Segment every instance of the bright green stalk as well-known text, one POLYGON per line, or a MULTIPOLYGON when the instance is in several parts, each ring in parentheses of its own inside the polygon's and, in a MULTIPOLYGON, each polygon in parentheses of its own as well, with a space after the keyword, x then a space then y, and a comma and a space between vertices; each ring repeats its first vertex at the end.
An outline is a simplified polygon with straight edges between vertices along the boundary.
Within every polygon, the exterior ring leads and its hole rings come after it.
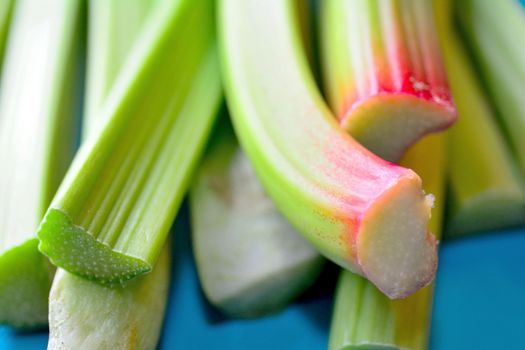
POLYGON ((265 193, 249 161, 240 148, 229 123, 225 121, 217 127, 205 158, 200 168, 190 194, 193 244, 199 276, 205 293, 210 302, 229 315, 240 317, 252 317, 270 313, 280 310, 314 281, 320 271, 323 261, 318 252, 300 236, 280 213, 265 193))
POLYGON ((11 21, 12 14, 14 5, 14 0, 2 0, 0 3, 0 68, 3 61, 4 51, 11 21))
POLYGON ((329 102, 341 125, 357 140, 375 153, 390 161, 397 161, 409 146, 428 133, 445 129, 455 121, 456 115, 450 93, 438 43, 430 0, 325 0, 321 2, 322 65, 329 102))
POLYGON ((518 159, 522 171, 525 172, 525 139, 522 134, 525 129, 525 101, 522 92, 525 81, 525 66, 522 61, 525 56, 525 12, 518 1, 512 0, 465 0, 456 2, 457 11, 460 21, 460 25, 467 37, 467 42, 475 54, 476 60, 480 67, 485 86, 509 137, 513 149, 518 159))
POLYGON ((95 115, 100 108, 102 102, 108 94, 114 81, 131 49, 146 20, 151 8, 159 1, 151 0, 90 0, 89 5, 89 35, 91 39, 88 43, 88 72, 86 84, 86 96, 84 113, 87 117, 83 119, 83 131, 85 136, 95 119, 95 115))
MULTIPOLYGON (((81 278, 61 269, 56 274, 49 297, 49 349, 155 349, 159 338, 166 305, 169 286, 170 264, 170 244, 166 243, 152 273, 138 278, 124 287, 118 286, 111 288, 81 278)), ((146 7, 144 0, 91 0, 90 5, 89 45, 91 50, 88 62, 88 84, 87 99, 92 105, 90 114, 85 114, 84 126, 93 125, 93 119, 98 117, 96 106, 100 106, 109 91, 108 86, 112 84, 138 36, 152 5, 151 1, 146 7), (133 16, 140 11, 142 16, 133 16), (109 44, 118 41, 114 46, 109 44)))
POLYGON ((459 115, 459 120, 449 133, 449 174, 452 204, 449 213, 449 221, 447 225, 447 232, 453 235, 512 226, 525 222, 525 195, 524 184, 503 136, 496 123, 495 116, 483 92, 476 76, 454 30, 448 1, 438 0, 436 4, 439 32, 452 91, 459 115))
POLYGON ((211 128, 221 96, 217 57, 213 41, 214 21, 211 1, 161 0, 155 7, 154 11, 101 112, 102 122, 96 124, 93 131, 81 148, 38 230, 39 248, 56 265, 78 275, 103 283, 123 282, 151 270, 159 255, 211 128))
POLYGON ((316 87, 302 49, 293 0, 244 1, 222 0, 220 8, 219 23, 227 99, 237 135, 265 189, 280 210, 307 239, 326 256, 342 266, 365 276, 392 298, 404 297, 414 292, 432 280, 437 262, 435 240, 427 230, 431 201, 423 194, 420 179, 414 172, 378 158, 358 143, 339 127, 323 101, 316 87))
POLYGON ((2 79, 2 91, 0 99, 0 189, 2 196, 0 200, 0 322, 20 328, 31 328, 47 325, 47 298, 54 270, 37 250, 38 241, 35 232, 56 189, 73 155, 74 143, 74 123, 75 85, 80 27, 81 2, 65 0, 19 0, 16 4, 11 27, 2 79))
MULTIPOLYGON (((369 282, 357 275, 344 271, 340 277, 337 288, 329 341, 329 350, 372 349, 427 349, 433 290, 432 285, 426 287, 408 298, 400 300, 390 300, 369 282)), ((427 137, 411 148, 402 160, 403 164, 412 168, 420 174, 423 180, 425 189, 435 195, 436 203, 430 223, 430 227, 439 240, 441 228, 444 201, 445 157, 444 137, 435 135, 427 137)))

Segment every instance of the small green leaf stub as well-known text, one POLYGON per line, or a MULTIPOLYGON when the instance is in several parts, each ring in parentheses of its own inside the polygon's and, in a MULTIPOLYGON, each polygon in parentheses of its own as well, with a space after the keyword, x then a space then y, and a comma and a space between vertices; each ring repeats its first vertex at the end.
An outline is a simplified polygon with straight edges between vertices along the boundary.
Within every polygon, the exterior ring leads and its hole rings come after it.
POLYGON ((69 216, 59 209, 50 208, 46 214, 37 234, 40 241, 39 250, 49 258, 53 264, 65 269, 74 274, 106 285, 121 284, 132 278, 151 271, 152 267, 147 263, 137 258, 130 257, 113 250, 108 246, 98 241, 85 229, 74 224, 69 216))

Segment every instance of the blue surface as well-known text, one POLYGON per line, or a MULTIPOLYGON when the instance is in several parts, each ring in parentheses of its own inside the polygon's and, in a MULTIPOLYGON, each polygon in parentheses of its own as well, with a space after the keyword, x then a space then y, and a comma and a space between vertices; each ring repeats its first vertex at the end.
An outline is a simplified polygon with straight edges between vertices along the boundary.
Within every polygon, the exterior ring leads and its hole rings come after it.
MULTIPOLYGON (((446 242, 442 245, 440 267, 438 274, 431 337, 431 350, 477 349, 525 349, 525 252, 525 228, 516 230, 494 233, 446 242)), ((322 297, 294 304, 281 313, 274 316, 247 321, 222 320, 203 300, 198 284, 188 239, 189 231, 186 209, 173 227, 176 237, 174 247, 174 262, 170 300, 166 321, 159 349, 225 349, 278 350, 283 349, 320 350, 326 348, 332 301, 330 297, 322 297)), ((45 349, 47 344, 47 333, 18 335, 6 328, 0 328, 0 349, 45 349)))

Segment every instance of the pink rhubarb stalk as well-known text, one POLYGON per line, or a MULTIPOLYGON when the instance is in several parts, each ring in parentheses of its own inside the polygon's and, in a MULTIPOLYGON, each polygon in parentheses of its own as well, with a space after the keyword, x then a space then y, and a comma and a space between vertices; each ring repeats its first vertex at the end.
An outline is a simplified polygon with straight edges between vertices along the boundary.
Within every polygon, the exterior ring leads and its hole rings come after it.
POLYGON ((438 43, 431 2, 422 0, 325 0, 322 4, 322 25, 323 67, 327 93, 330 104, 341 124, 356 139, 372 151, 391 161, 396 161, 410 145, 428 133, 445 129, 455 121, 456 113, 447 81, 438 43))
POLYGON ((420 178, 412 171, 383 160, 370 152, 339 127, 321 97, 309 70, 300 37, 294 0, 222 0, 219 9, 219 22, 222 59, 227 99, 236 133, 266 191, 289 221, 324 255, 345 268, 363 275, 391 298, 406 297, 431 281, 436 269, 436 242, 427 229, 432 199, 423 192, 420 178))

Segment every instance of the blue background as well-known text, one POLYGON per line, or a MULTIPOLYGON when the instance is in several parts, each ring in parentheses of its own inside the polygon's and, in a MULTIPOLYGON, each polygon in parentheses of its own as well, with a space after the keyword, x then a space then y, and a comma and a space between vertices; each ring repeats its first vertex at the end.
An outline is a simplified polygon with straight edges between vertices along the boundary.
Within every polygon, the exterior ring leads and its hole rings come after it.
MULTIPOLYGON (((430 346, 431 350, 477 349, 525 349, 525 228, 496 232, 444 242, 441 248, 431 331, 430 346)), ((159 349, 226 349, 277 350, 284 349, 319 350, 326 349, 332 304, 332 298, 327 294, 297 302, 279 314, 261 319, 243 321, 222 319, 205 302, 200 291, 191 252, 187 211, 183 210, 174 227, 174 259, 169 303, 163 333, 159 345, 159 349)), ((0 327, 0 349, 46 349, 48 333, 18 334, 6 327, 0 327)))

